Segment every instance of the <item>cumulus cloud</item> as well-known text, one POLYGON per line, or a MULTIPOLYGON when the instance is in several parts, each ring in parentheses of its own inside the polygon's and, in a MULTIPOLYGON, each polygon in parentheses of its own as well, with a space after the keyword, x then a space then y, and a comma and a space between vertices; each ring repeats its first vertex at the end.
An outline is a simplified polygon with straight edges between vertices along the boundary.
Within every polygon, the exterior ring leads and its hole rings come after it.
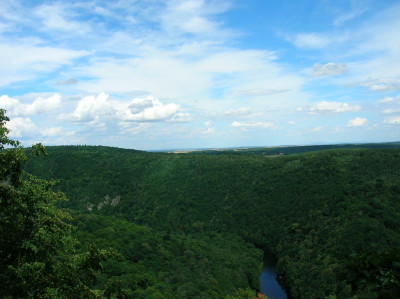
POLYGON ((40 97, 36 98, 31 104, 23 104, 17 99, 11 98, 6 95, 0 96, 0 106, 7 110, 8 114, 11 116, 31 116, 40 114, 51 111, 60 107, 61 105, 61 94, 54 94, 51 96, 46 98, 40 97))
POLYGON ((314 33, 301 33, 299 34, 290 36, 289 34, 285 36, 286 40, 290 42, 299 48, 316 49, 320 49, 325 48, 330 45, 334 43, 341 43, 346 41, 349 37, 345 34, 339 35, 333 35, 314 33))
POLYGON ((60 135, 63 129, 60 127, 52 127, 42 130, 41 132, 44 137, 52 137, 60 135))
POLYGON ((206 121, 204 124, 206 127, 206 129, 202 130, 202 133, 206 135, 207 135, 211 134, 215 132, 215 127, 213 127, 211 122, 210 121, 206 121))
POLYGON ((29 116, 35 115, 46 112, 51 111, 61 106, 61 95, 59 94, 53 94, 53 95, 47 98, 38 97, 36 100, 34 100, 32 104, 26 105, 22 105, 17 108, 17 113, 18 115, 29 116))
POLYGON ((369 90, 372 91, 384 91, 397 90, 399 89, 399 85, 395 84, 397 85, 382 83, 380 84, 374 84, 370 86, 369 85, 369 90))
POLYGON ((152 125, 149 123, 138 123, 133 126, 131 122, 120 122, 119 124, 121 128, 122 131, 129 134, 136 135, 145 132, 149 129, 150 129, 152 125))
POLYGON ((348 125, 346 126, 351 127, 358 127, 363 126, 367 123, 367 119, 365 118, 355 117, 357 118, 348 121, 348 125))
POLYGON ((349 85, 350 86, 360 85, 366 87, 369 91, 380 92, 389 91, 400 90, 400 79, 392 78, 381 78, 379 79, 369 80, 349 85))
POLYGON ((74 78, 69 78, 71 79, 61 80, 60 79, 58 80, 57 81, 56 85, 72 85, 78 83, 78 80, 74 78))
POLYGON ((392 97, 385 97, 379 100, 378 101, 379 104, 389 103, 394 102, 395 99, 392 97))
POLYGON ((315 127, 311 130, 314 132, 317 132, 323 130, 324 128, 325 127, 317 126, 319 127, 315 127))
POLYGON ((400 116, 395 116, 387 118, 384 121, 385 124, 400 124, 400 116))
POLYGON ((297 47, 302 48, 317 48, 315 49, 323 48, 330 44, 332 42, 330 38, 324 35, 313 33, 301 33, 303 34, 298 34, 292 37, 286 38, 290 41, 297 47))
POLYGON ((224 111, 224 115, 231 116, 238 116, 247 115, 252 113, 252 109, 248 107, 240 107, 242 108, 235 109, 231 109, 225 112, 224 111))
POLYGON ((208 127, 203 133, 207 135, 207 134, 211 134, 215 132, 215 128, 209 127, 208 127))
POLYGON ((14 137, 19 138, 24 134, 30 135, 34 135, 37 130, 37 128, 33 122, 28 118, 15 117, 17 118, 12 118, 7 124, 7 126, 10 131, 10 137, 14 137))
POLYGON ((20 104, 19 100, 14 98, 11 98, 7 95, 2 95, 0 98, 0 107, 6 110, 7 110, 8 113, 6 114, 12 114, 14 109, 20 104))
POLYGON ((74 111, 70 114, 62 114, 59 118, 60 120, 75 123, 91 125, 100 125, 104 124, 101 117, 107 117, 114 114, 115 110, 112 105, 108 100, 109 94, 101 93, 97 96, 87 96, 83 98, 78 102, 77 106, 74 111))
POLYGON ((362 108, 358 105, 354 105, 352 106, 346 103, 334 102, 322 101, 320 102, 315 104, 310 107, 309 108, 309 113, 312 114, 326 114, 335 113, 354 112, 358 111, 362 108))
POLYGON ((174 103, 170 103, 164 104, 154 97, 149 96, 144 98, 134 98, 131 102, 118 105, 116 114, 118 118, 122 121, 126 122, 130 121, 134 122, 153 121, 167 120, 172 118, 179 112, 180 106, 174 103))
MULTIPOLYGON (((79 100, 73 112, 68 114, 63 114, 58 118, 63 121, 92 126, 104 126, 107 121, 118 121, 120 126, 132 122, 145 122, 158 121, 181 122, 187 122, 192 120, 192 115, 189 113, 181 112, 180 105, 173 103, 163 103, 155 97, 151 96, 140 98, 135 98, 129 101, 125 100, 109 100, 109 95, 105 93, 101 93, 96 96, 87 96, 79 100)), ((128 125, 124 127, 130 127, 128 125)))
POLYGON ((236 95, 247 96, 259 96, 276 94, 288 91, 288 89, 245 89, 247 90, 242 90, 238 91, 235 93, 236 95))
POLYGON ((205 34, 216 34, 220 29, 218 24, 209 17, 223 12, 227 10, 229 6, 226 1, 213 1, 211 6, 206 1, 200 0, 179 0, 177 1, 172 1, 168 2, 167 9, 161 16, 162 23, 165 29, 169 31, 174 31, 178 33, 205 34))
POLYGON ((183 113, 179 112, 172 116, 169 120, 171 122, 188 122, 193 121, 193 116, 189 113, 183 113))
POLYGON ((275 125, 271 122, 251 122, 243 123, 236 121, 234 121, 231 125, 231 127, 239 129, 243 131, 246 131, 250 129, 262 129, 273 128, 274 126, 275 125))
POLYGON ((294 125, 297 123, 294 121, 288 121, 288 124, 290 125, 294 125))
POLYGON ((389 114, 400 113, 400 107, 396 108, 391 108, 385 109, 381 112, 383 113, 386 114, 389 114))
MULTIPOLYGON (((41 133, 43 137, 53 138, 56 137, 60 137, 71 136, 75 134, 76 133, 72 131, 68 131, 61 127, 52 127, 48 128, 41 130, 41 133)), ((57 143, 56 141, 55 144, 57 143)))
POLYGON ((314 77, 327 76, 336 76, 344 73, 348 70, 345 64, 336 64, 331 62, 324 65, 318 64, 320 63, 315 63, 313 66, 313 72, 312 76, 314 77))

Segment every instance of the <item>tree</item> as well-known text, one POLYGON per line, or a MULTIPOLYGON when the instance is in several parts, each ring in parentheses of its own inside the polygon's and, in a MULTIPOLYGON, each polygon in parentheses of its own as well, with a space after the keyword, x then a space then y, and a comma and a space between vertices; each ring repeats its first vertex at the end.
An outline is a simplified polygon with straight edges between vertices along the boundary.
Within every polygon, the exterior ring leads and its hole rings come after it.
MULTIPOLYGON (((101 291, 91 289, 97 274, 101 269, 101 262, 113 254, 106 251, 100 251, 93 247, 87 252, 79 255, 75 251, 76 242, 71 236, 71 225, 67 222, 72 218, 67 212, 57 209, 54 203, 66 200, 64 193, 56 193, 51 189, 55 182, 42 180, 26 173, 21 168, 27 158, 24 150, 18 141, 14 141, 8 138, 9 131, 6 127, 6 122, 10 120, 5 114, 5 110, 0 109, 0 244, 0 297, 40 297, 45 298, 82 297, 89 298, 101 295, 101 291)), ((32 147, 32 154, 45 153, 44 148, 40 143, 32 147)))
POLYGON ((229 295, 225 296, 225 299, 268 299, 268 297, 263 294, 254 292, 253 290, 246 288, 248 289, 239 288, 236 292, 235 296, 229 295))

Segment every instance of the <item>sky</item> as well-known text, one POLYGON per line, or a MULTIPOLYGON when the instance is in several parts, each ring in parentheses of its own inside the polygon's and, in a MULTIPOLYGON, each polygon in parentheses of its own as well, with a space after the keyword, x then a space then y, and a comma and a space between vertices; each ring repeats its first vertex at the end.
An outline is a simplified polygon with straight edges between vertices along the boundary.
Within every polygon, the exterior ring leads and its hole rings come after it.
POLYGON ((0 0, 0 108, 6 109, 9 120, 10 137, 26 146, 39 142, 45 145, 101 145, 144 150, 156 150, 322 144, 380 142, 400 141, 400 1, 346 0, 287 0, 283 1, 261 0, 120 0, 64 1, 0 0))

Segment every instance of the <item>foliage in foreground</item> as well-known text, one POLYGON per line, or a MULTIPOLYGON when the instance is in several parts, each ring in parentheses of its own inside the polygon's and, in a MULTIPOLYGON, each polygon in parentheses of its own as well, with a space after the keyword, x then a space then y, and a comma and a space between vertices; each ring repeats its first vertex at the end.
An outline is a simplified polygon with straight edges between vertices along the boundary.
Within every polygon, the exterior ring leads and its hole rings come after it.
MULTIPOLYGON (((53 182, 39 179, 22 171, 22 165, 27 159, 25 152, 16 141, 10 140, 7 136, 9 132, 4 123, 9 120, 5 115, 5 111, 0 108, 0 245, 0 298, 89 298, 96 297, 102 293, 90 287, 94 284, 101 267, 101 263, 114 254, 91 247, 89 251, 78 254, 75 250, 76 242, 71 235, 70 215, 56 208, 55 203, 66 200, 64 194, 52 191, 53 182)), ((33 147, 33 154, 44 152, 44 148, 40 144, 33 147)))

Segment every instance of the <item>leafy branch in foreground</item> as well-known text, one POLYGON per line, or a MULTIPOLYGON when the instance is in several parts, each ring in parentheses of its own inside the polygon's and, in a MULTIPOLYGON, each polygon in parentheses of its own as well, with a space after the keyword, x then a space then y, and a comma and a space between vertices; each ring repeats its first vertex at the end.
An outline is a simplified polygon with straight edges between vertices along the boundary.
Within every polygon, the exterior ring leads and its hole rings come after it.
MULTIPOLYGON (((0 297, 5 298, 27 297, 58 298, 66 297, 73 298, 83 297, 92 298, 102 295, 101 291, 91 289, 101 268, 101 263, 114 253, 107 251, 100 251, 93 247, 86 253, 76 255, 75 248, 77 243, 71 236, 71 226, 68 222, 72 219, 69 214, 55 207, 55 203, 67 200, 63 193, 52 191, 53 182, 39 179, 22 171, 22 165, 27 158, 23 149, 19 142, 8 139, 9 130, 4 126, 9 119, 5 114, 5 110, 0 109, 0 252, 0 297)), ((35 155, 46 153, 44 147, 39 143, 32 148, 35 155)))

